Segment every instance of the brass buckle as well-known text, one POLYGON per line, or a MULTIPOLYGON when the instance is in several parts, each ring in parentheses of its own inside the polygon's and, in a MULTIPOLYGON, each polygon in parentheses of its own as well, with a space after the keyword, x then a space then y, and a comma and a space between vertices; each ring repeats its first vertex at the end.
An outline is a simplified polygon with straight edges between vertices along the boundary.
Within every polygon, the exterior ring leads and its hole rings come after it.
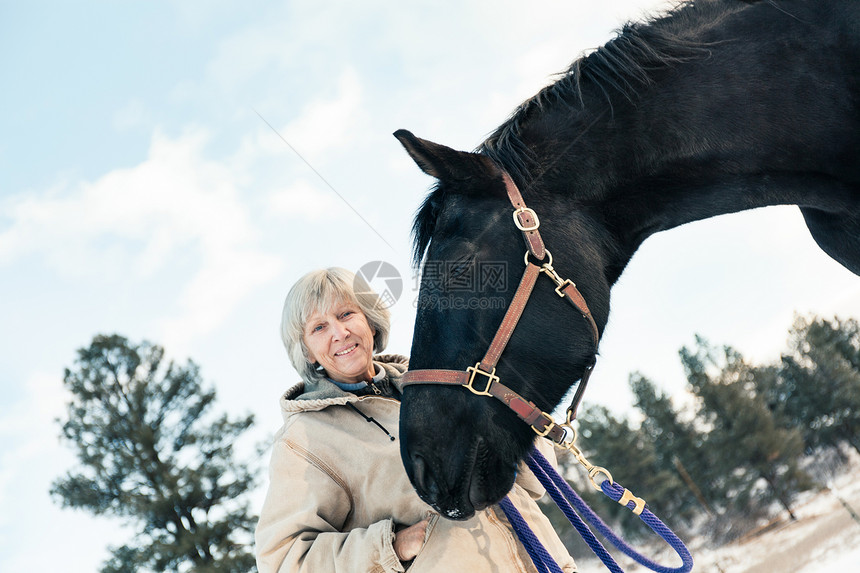
MULTIPOLYGON (((556 294, 563 299, 566 295, 561 291, 566 287, 570 285, 576 288, 575 283, 569 279, 562 279, 553 266, 553 258, 551 253, 548 249, 544 249, 549 260, 541 265, 540 271, 548 276, 557 286, 555 290, 556 294)), ((526 251, 524 258, 525 263, 528 264, 528 259, 529 251, 526 251)))
POLYGON ((645 508, 646 502, 644 499, 634 496, 631 491, 625 488, 622 497, 617 501, 620 505, 627 507, 628 502, 633 501, 636 506, 631 511, 639 517, 645 508))
POLYGON ((568 286, 572 286, 576 289, 576 285, 569 279, 565 279, 562 283, 558 284, 555 290, 559 297, 563 298, 565 297, 565 293, 561 291, 568 286))
POLYGON ((541 416, 545 418, 549 422, 546 426, 543 431, 539 431, 533 423, 531 426, 532 428, 538 436, 542 437, 546 437, 549 433, 556 425, 556 424, 551 416, 545 412, 541 412, 541 416))
POLYGON ((577 437, 578 437, 576 428, 572 424, 572 412, 569 410, 567 414, 567 421, 560 426, 565 430, 565 440, 561 443, 554 443, 557 447, 569 451, 587 472, 589 481, 596 490, 601 491, 600 483, 596 479, 602 475, 603 481, 608 480, 610 485, 614 484, 611 474, 607 469, 595 465, 588 461, 583 453, 576 445, 577 437), (570 435, 570 441, 566 439, 570 435))
POLYGON ((471 374, 468 383, 464 386, 473 393, 477 395, 488 396, 493 396, 489 391, 493 383, 498 382, 499 377, 495 375, 495 368, 493 368, 492 372, 488 373, 479 368, 481 362, 477 362, 474 367, 467 367, 465 370, 471 374), (479 390, 474 387, 474 381, 477 374, 483 375, 487 377, 487 384, 483 390, 479 390))
POLYGON ((530 208, 526 207, 520 207, 513 212, 513 219, 515 224, 517 228, 523 232, 527 232, 536 230, 540 227, 540 222, 538 217, 534 210, 530 208), (523 226, 518 217, 519 213, 530 213, 534 220, 535 221, 533 225, 528 227, 523 226))

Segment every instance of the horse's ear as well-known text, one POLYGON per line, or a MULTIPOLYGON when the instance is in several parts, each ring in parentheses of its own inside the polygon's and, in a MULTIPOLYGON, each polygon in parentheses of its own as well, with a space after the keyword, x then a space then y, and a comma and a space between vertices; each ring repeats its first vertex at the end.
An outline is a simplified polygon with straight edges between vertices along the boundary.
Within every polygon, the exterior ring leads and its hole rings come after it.
POLYGON ((494 170, 492 162, 488 157, 477 154, 455 150, 446 146, 416 137, 409 131, 401 129, 393 133, 422 171, 440 180, 447 181, 457 181, 472 180, 481 175, 491 175, 494 170))

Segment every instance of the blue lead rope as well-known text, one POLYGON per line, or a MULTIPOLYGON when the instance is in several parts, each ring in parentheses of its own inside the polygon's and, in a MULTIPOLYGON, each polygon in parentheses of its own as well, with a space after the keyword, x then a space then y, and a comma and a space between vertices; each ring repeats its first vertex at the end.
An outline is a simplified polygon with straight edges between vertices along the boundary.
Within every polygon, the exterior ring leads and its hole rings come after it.
MULTIPOLYGON (((623 573, 623 571, 577 513, 578 512, 618 549, 642 565, 658 573, 689 573, 692 569, 693 561, 689 551, 680 539, 645 506, 639 518, 671 546, 682 560, 682 566, 673 568, 661 565, 639 553, 607 526, 569 485, 539 451, 533 448, 526 460, 529 467, 564 514, 608 569, 614 573, 623 573)), ((509 499, 505 497, 500 504, 515 532, 529 554, 539 573, 561 573, 561 569, 540 542, 509 499)), ((618 484, 606 479, 600 485, 602 492, 617 503, 627 491, 618 484)), ((632 510, 636 509, 635 501, 628 501, 626 507, 632 510)))
POLYGON ((509 498, 505 497, 499 503, 512 526, 519 539, 526 549, 537 569, 539 573, 564 573, 559 566, 539 540, 509 498))

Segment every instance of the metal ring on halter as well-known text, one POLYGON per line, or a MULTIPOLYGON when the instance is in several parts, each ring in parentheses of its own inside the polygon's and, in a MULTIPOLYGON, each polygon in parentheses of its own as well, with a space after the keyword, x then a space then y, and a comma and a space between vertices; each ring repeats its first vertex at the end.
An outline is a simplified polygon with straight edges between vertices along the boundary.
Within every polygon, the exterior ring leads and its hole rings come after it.
POLYGON ((570 425, 564 423, 556 425, 563 430, 563 438, 558 442, 551 440, 551 443, 557 448, 565 450, 569 450, 569 446, 575 442, 576 436, 576 432, 570 425))
MULTIPOLYGON (((544 249, 547 256, 548 256, 549 260, 547 263, 542 263, 541 267, 542 266, 546 266, 548 265, 551 269, 552 267, 552 263, 553 259, 551 254, 549 250, 548 249, 544 249)), ((529 262, 528 258, 531 253, 527 250, 525 253, 524 257, 524 261, 527 266, 529 262)))
POLYGON ((557 442, 552 440, 553 445, 563 450, 573 451, 570 449, 576 447, 575 443, 578 437, 577 429, 572 426, 570 419, 569 421, 556 425, 563 429, 564 435, 562 439, 557 442))
POLYGON ((592 486, 598 491, 602 491, 600 484, 595 481, 595 477, 599 474, 603 474, 606 480, 608 480, 610 485, 614 485, 614 481, 612 477, 610 472, 604 468, 599 466, 593 466, 588 472, 589 479, 592 486))

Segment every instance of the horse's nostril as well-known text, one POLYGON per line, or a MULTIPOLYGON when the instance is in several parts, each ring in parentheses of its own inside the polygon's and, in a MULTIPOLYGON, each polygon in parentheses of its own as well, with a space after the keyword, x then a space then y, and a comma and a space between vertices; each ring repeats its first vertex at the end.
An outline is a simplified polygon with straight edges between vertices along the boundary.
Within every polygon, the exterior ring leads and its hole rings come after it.
POLYGON ((415 486, 424 497, 433 500, 437 499, 439 492, 439 488, 431 470, 421 455, 417 454, 411 454, 412 464, 412 470, 415 486))

